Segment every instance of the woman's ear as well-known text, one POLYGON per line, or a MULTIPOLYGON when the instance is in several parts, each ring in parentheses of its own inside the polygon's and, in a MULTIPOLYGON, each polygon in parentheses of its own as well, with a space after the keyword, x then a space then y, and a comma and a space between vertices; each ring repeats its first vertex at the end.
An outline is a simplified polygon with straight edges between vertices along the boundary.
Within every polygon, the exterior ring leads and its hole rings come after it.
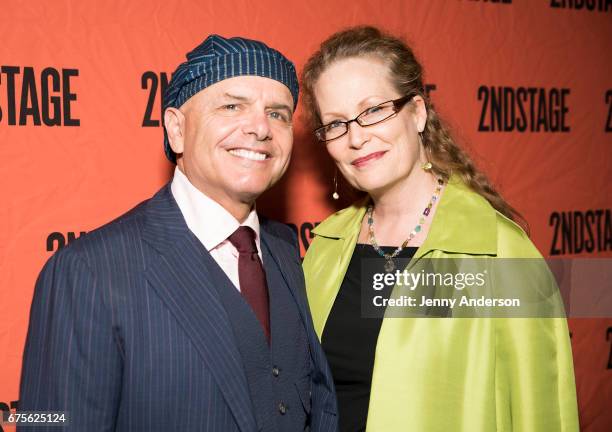
POLYGON ((415 121, 415 125, 419 133, 424 131, 427 119, 427 111, 423 97, 418 95, 413 98, 412 102, 414 105, 413 113, 415 121))
POLYGON ((170 107, 164 111, 164 123, 170 145, 174 153, 178 155, 183 153, 184 147, 184 134, 185 116, 178 108, 170 107))

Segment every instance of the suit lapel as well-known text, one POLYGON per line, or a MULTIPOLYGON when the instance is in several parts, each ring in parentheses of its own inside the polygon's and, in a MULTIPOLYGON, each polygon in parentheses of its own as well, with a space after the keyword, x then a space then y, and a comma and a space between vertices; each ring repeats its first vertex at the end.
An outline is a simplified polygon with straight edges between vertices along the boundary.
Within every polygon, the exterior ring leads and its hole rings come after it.
MULTIPOLYGON (((275 265, 278 267, 288 287, 298 306, 303 321, 307 323, 307 318, 310 318, 306 301, 305 287, 301 270, 301 265, 298 260, 295 249, 284 240, 280 238, 271 230, 267 221, 261 220, 261 240, 268 249, 275 265)), ((270 265, 264 262, 264 266, 270 265)))
MULTIPOLYGON (((333 407, 334 387, 330 370, 313 325, 312 319, 307 301, 303 275, 296 251, 291 245, 277 235, 270 227, 266 220, 262 218, 261 225, 261 237, 262 241, 269 251, 275 265, 277 265, 295 300, 302 320, 307 332, 312 360, 317 371, 322 373, 324 379, 321 384, 326 387, 327 391, 321 394, 320 407, 334 415, 336 411, 333 407)), ((272 264, 264 262, 264 267, 272 264)))
POLYGON ((214 287, 215 279, 207 266, 216 265, 203 246, 187 227, 168 185, 150 200, 148 204, 144 233, 144 240, 153 249, 147 258, 146 276, 151 286, 175 316, 201 356, 216 382, 242 431, 256 430, 256 426, 246 378, 229 319, 214 287))

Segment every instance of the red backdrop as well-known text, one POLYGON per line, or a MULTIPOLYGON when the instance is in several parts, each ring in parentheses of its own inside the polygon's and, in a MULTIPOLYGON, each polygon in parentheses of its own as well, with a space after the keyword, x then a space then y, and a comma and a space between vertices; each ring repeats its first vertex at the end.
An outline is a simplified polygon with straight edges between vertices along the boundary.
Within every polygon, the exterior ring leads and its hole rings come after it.
MULTIPOLYGON (((459 138, 508 199, 529 221, 533 241, 545 256, 612 257, 611 186, 612 76, 611 72, 612 0, 515 0, 345 1, 331 0, 297 1, 186 0, 172 2, 159 0, 87 2, 72 0, 56 0, 43 2, 15 1, 0 4, 0 156, 2 204, 0 215, 0 410, 16 406, 22 354, 34 281, 43 264, 54 251, 76 237, 116 217, 149 196, 169 179, 173 167, 164 159, 160 118, 161 89, 185 54, 211 33, 260 39, 283 52, 300 67, 325 37, 349 25, 377 24, 412 43, 424 66, 432 100, 459 138)), ((333 168, 324 150, 313 141, 298 113, 292 165, 284 180, 258 202, 258 209, 270 216, 296 225, 303 252, 310 240, 310 229, 335 209, 329 197, 333 168)), ((612 431, 612 318, 570 320, 582 430, 612 431)), ((344 203, 348 200, 346 186, 341 187, 344 203)))

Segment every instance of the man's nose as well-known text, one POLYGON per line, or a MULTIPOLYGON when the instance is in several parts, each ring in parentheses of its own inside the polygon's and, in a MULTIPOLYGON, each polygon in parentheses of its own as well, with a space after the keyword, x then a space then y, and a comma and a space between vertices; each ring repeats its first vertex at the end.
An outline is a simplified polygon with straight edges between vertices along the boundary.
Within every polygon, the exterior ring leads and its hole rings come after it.
POLYGON ((251 134, 255 136, 258 141, 263 141, 271 138, 271 133, 270 122, 266 112, 262 110, 255 110, 250 113, 247 119, 243 130, 247 134, 251 134))

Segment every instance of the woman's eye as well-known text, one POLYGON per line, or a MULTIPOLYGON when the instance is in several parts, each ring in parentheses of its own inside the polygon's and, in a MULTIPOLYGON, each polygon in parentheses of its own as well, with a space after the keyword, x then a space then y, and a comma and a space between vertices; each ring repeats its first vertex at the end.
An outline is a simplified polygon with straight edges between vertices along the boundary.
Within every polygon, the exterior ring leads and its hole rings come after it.
POLYGON ((339 121, 335 121, 327 125, 327 129, 330 130, 331 130, 338 127, 342 126, 343 123, 339 121))
POLYGON ((369 114, 373 114, 383 109, 383 108, 379 106, 374 106, 376 107, 372 107, 367 110, 366 111, 366 115, 369 114))

